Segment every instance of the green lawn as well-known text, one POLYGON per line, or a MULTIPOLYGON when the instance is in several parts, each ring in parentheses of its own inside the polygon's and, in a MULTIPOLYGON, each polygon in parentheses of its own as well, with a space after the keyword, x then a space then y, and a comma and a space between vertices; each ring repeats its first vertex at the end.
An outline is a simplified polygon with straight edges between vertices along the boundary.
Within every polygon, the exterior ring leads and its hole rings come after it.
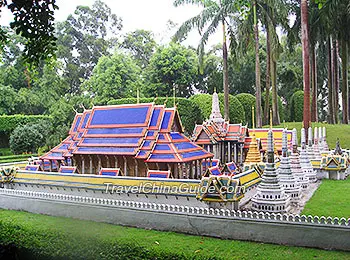
POLYGON ((14 243, 17 247, 38 257, 51 258, 59 255, 64 258, 97 259, 182 259, 309 259, 313 258, 322 259, 349 259, 350 253, 295 247, 248 242, 223 240, 204 237, 186 235, 169 232, 162 232, 124 227, 87 221, 40 215, 23 212, 0 210, 0 244, 14 243))
MULTIPOLYGON (((340 143, 342 148, 349 148, 350 150, 350 125, 342 125, 340 124, 334 125, 319 123, 312 123, 313 127, 317 126, 318 127, 322 126, 321 127, 325 126, 326 128, 327 142, 330 148, 334 148, 336 143, 337 138, 341 139, 340 140, 340 143)), ((300 131, 302 126, 302 122, 286 122, 285 125, 289 129, 291 129, 296 128, 298 132, 299 144, 300 146, 300 131)), ((282 124, 278 126, 273 126, 276 127, 283 127, 283 124, 282 124)), ((269 126, 265 126, 263 127, 267 127, 269 126)))
POLYGON ((5 156, 12 155, 11 149, 9 148, 0 148, 0 156, 5 156))
POLYGON ((307 203, 302 213, 306 215, 311 215, 341 217, 350 218, 350 177, 346 180, 322 180, 322 184, 320 186, 316 191, 312 197, 307 203))

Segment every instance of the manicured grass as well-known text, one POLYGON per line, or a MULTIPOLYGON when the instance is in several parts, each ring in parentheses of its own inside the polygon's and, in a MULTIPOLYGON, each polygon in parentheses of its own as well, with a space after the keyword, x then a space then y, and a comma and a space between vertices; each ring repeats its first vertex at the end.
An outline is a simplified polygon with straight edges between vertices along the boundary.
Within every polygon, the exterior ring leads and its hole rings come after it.
POLYGON ((345 252, 329 251, 314 249, 238 241, 221 240, 219 239, 186 235, 169 232, 163 232, 139 229, 86 221, 40 215, 23 212, 0 210, 0 244, 6 245, 12 242, 19 248, 37 257, 50 258, 59 256, 64 259, 194 259, 309 259, 313 258, 322 259, 349 259, 350 254, 345 252))
MULTIPOLYGON (((327 142, 330 148, 335 148, 337 138, 339 138, 341 147, 345 149, 346 148, 350 149, 350 125, 343 125, 339 124, 333 125, 321 123, 312 123, 312 127, 318 126, 316 127, 321 127, 325 126, 326 130, 327 142)), ((300 122, 286 122, 285 125, 289 129, 291 129, 296 128, 298 132, 299 144, 300 146, 300 131, 302 127, 302 123, 300 122)), ((276 127, 283 127, 284 125, 282 124, 278 126, 273 126, 276 127)), ((269 126, 265 126, 263 127, 267 127, 269 126)))
POLYGON ((350 177, 346 180, 322 180, 320 187, 316 191, 310 200, 306 204, 302 214, 309 215, 327 216, 337 217, 341 217, 350 218, 350 177))

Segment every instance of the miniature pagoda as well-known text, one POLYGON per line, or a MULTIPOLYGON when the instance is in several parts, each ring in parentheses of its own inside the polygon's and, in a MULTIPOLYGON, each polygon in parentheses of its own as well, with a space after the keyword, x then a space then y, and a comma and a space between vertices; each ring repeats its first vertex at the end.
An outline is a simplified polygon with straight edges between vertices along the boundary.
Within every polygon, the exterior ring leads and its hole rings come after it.
POLYGON ((326 138, 326 127, 323 127, 323 138, 322 136, 323 142, 322 140, 323 144, 323 149, 322 151, 324 152, 328 152, 329 150, 329 149, 326 138))
POLYGON ((303 127, 301 130, 301 143, 300 162, 301 166, 305 176, 309 179, 309 182, 313 182, 317 181, 316 174, 309 159, 308 154, 306 150, 306 141, 305 130, 303 127))
POLYGON ((309 181, 304 172, 301 166, 299 154, 297 148, 298 147, 297 132, 295 128, 293 130, 293 136, 292 140, 293 144, 293 148, 292 152, 290 156, 291 165, 291 169, 295 177, 297 178, 300 185, 303 190, 306 190, 308 186, 309 181))
POLYGON ((273 132, 270 127, 268 134, 267 160, 265 170, 263 174, 262 179, 257 188, 257 193, 253 196, 252 201, 252 209, 258 211, 278 213, 287 212, 290 206, 290 197, 286 194, 284 189, 282 185, 279 180, 277 172, 275 167, 274 156, 273 132))
POLYGON ((282 154, 281 161, 280 165, 278 169, 278 174, 281 185, 285 188, 285 193, 289 195, 290 197, 291 202, 299 203, 298 202, 301 196, 301 189, 300 184, 297 179, 293 174, 291 168, 288 152, 287 136, 287 132, 286 129, 283 133, 282 154))
POLYGON ((312 129, 310 126, 308 129, 308 145, 307 147, 308 157, 310 160, 314 160, 315 158, 315 156, 313 146, 313 144, 312 129))
POLYGON ((314 143, 313 147, 314 153, 314 158, 317 160, 321 160, 321 156, 320 152, 319 141, 320 141, 318 128, 316 126, 314 129, 314 143))
POLYGON ((68 136, 62 143, 40 158, 44 163, 49 162, 50 166, 48 170, 53 171, 53 164, 66 165, 73 164, 79 173, 97 174, 103 168, 120 168, 121 175, 145 177, 148 170, 170 170, 172 178, 200 178, 202 171, 202 160, 211 161, 213 155, 189 140, 183 133, 183 127, 176 107, 167 109, 164 105, 157 105, 150 103, 111 106, 97 106, 76 115, 68 136))
POLYGON ((212 110, 209 118, 200 125, 196 125, 193 134, 192 141, 199 145, 209 152, 214 153, 214 158, 219 160, 222 164, 233 161, 237 164, 243 164, 243 150, 247 129, 247 127, 240 124, 231 124, 223 119, 220 111, 218 94, 214 91, 212 98, 212 110))

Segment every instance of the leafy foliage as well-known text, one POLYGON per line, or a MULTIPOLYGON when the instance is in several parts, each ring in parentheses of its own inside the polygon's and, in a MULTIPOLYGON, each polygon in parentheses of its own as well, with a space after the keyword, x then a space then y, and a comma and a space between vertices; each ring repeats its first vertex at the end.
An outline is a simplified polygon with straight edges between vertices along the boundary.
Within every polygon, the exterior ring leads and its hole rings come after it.
POLYGON ((144 30, 140 29, 142 30, 136 30, 127 34, 126 35, 122 44, 121 45, 122 48, 128 50, 141 68, 145 68, 148 65, 151 58, 157 46, 157 44, 153 38, 153 36, 152 32, 144 30))
MULTIPOLYGON (((54 35, 54 10, 59 8, 56 4, 56 0, 36 1, 31 1, 15 0, 9 1, 5 0, 0 2, 0 7, 5 6, 11 11, 14 16, 14 21, 10 23, 11 28, 15 30, 16 34, 21 35, 26 39, 25 46, 23 51, 25 60, 35 65, 38 65, 40 60, 46 59, 54 56, 54 52, 56 49, 56 39, 54 35)), ((8 39, 5 29, 1 27, 0 32, 0 43, 3 48, 8 39)))
MULTIPOLYGON (((246 119, 245 118, 245 114, 243 106, 237 98, 231 95, 229 96, 230 118, 230 122, 233 123, 244 123, 246 119)), ((204 119, 208 119, 211 113, 212 105, 212 95, 206 94, 197 94, 189 98, 193 101, 193 102, 197 104, 201 110, 202 115, 204 119)), ((219 98, 220 108, 221 113, 223 113, 224 109, 224 96, 223 92, 218 94, 219 98)))
POLYGON ((183 97, 189 97, 193 92, 192 86, 196 83, 197 77, 197 59, 194 51, 177 44, 172 43, 167 47, 159 47, 151 58, 150 63, 145 72, 145 77, 146 85, 143 91, 145 96, 173 96, 173 86, 176 90, 176 96, 183 97))
POLYGON ((28 124, 35 124, 40 122, 41 121, 51 121, 51 117, 46 115, 3 115, 1 116, 0 117, 0 131, 4 131, 9 133, 13 131, 16 127, 21 126, 28 124))
POLYGON ((80 89, 81 81, 89 78, 100 57, 104 55, 108 55, 110 48, 116 45, 115 40, 122 27, 122 20, 114 14, 108 6, 103 2, 99 0, 93 4, 92 8, 85 6, 78 6, 73 15, 69 15, 67 20, 57 25, 58 48, 58 52, 57 56, 64 61, 64 75, 70 87, 69 93, 81 93, 80 89), (114 38, 108 38, 107 32, 114 36, 114 38))
POLYGON ((50 132, 50 128, 45 121, 41 121, 35 124, 30 124, 19 126, 11 133, 10 140, 10 146, 11 150, 14 154, 29 153, 36 153, 39 147, 44 146, 46 142, 47 136, 48 138, 50 132))
POLYGON ((13 114, 15 111, 15 103, 16 95, 17 95, 15 90, 9 86, 6 86, 0 85, 0 115, 3 114, 13 114))
POLYGON ((248 127, 252 127, 252 107, 256 108, 255 107, 256 103, 255 96, 252 95, 247 93, 242 93, 235 96, 240 102, 242 105, 244 109, 246 122, 248 125, 248 127))
POLYGON ((121 53, 116 53, 110 57, 104 56, 100 58, 98 63, 93 70, 93 74, 90 79, 83 84, 84 90, 88 91, 93 98, 95 103, 102 104, 106 104, 109 100, 128 97, 135 97, 136 95, 137 87, 141 87, 141 81, 139 76, 141 71, 137 64, 128 56, 121 53))
MULTIPOLYGON (((197 104, 193 102, 189 99, 181 98, 176 98, 177 107, 185 132, 189 134, 193 131, 195 124, 202 123, 203 119, 200 109, 197 104)), ((141 98, 139 102, 144 103, 154 102, 158 105, 166 104, 167 107, 173 107, 174 103, 174 98, 159 97, 155 99, 151 98, 141 98)), ((132 104, 137 104, 137 98, 125 98, 123 99, 112 100, 107 104, 109 105, 132 104)))
POLYGON ((301 122, 303 119, 304 101, 304 93, 302 90, 298 90, 300 91, 295 92, 292 97, 291 99, 290 112, 290 121, 295 122, 301 122))

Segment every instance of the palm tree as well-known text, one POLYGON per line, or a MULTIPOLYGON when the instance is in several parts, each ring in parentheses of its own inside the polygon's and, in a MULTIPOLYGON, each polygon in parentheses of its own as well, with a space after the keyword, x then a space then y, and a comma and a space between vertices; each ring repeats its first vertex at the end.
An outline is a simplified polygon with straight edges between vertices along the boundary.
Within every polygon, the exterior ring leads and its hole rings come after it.
POLYGON ((310 70, 309 66, 310 60, 309 47, 309 43, 308 20, 308 4, 307 0, 301 0, 301 14, 302 44, 303 66, 303 75, 304 97, 304 107, 303 118, 304 126, 307 130, 309 128, 310 116, 310 70))
POLYGON ((227 38, 227 25, 228 27, 227 17, 232 10, 234 10, 234 6, 233 1, 217 0, 218 1, 206 0, 175 0, 174 3, 175 7, 186 4, 194 4, 202 7, 204 9, 199 14, 189 19, 182 24, 176 33, 174 37, 175 40, 183 39, 183 37, 187 35, 187 33, 196 28, 200 32, 201 36, 200 42, 198 48, 199 61, 202 64, 204 52, 204 47, 208 40, 209 36, 216 32, 220 24, 222 26, 223 38, 222 46, 223 60, 223 78, 224 100, 224 116, 226 120, 229 120, 229 96, 228 73, 228 61, 227 38))

